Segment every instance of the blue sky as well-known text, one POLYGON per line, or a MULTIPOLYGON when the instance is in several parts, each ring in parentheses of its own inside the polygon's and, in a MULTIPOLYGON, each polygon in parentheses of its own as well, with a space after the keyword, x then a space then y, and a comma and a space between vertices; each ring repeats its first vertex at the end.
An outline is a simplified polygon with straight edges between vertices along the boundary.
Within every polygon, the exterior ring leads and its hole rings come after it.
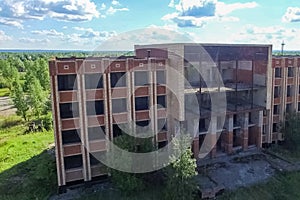
POLYGON ((240 0, 148 0, 141 1, 135 0, 24 0, 0 0, 0 49, 74 49, 89 50, 109 48, 113 49, 124 48, 121 50, 129 50, 133 48, 132 44, 139 44, 171 42, 227 43, 254 43, 273 44, 273 49, 280 49, 282 40, 286 42, 285 50, 300 50, 300 0, 258 0, 254 1, 240 0))

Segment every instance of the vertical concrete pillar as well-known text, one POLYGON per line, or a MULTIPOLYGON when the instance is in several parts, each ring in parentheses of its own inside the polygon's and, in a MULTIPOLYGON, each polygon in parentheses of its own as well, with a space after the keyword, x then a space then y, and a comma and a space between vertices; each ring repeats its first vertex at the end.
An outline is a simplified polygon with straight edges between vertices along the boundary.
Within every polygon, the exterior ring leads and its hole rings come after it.
POLYGON ((244 117, 242 127, 243 134, 242 137, 242 146, 243 150, 247 150, 248 148, 248 130, 249 118, 249 114, 247 111, 244 115, 244 117))
POLYGON ((262 148, 262 135, 263 119, 263 111, 259 111, 258 124, 257 129, 257 133, 256 144, 258 148, 262 148))
POLYGON ((228 121, 228 131, 225 136, 225 150, 227 154, 231 154, 233 150, 233 115, 230 115, 228 121))
POLYGON ((206 137, 209 137, 208 140, 211 150, 210 154, 212 159, 213 158, 216 157, 216 151, 217 135, 217 116, 211 116, 211 120, 208 134, 206 137))
POLYGON ((199 157, 199 138, 197 137, 195 138, 194 138, 192 146, 193 151, 193 155, 195 159, 198 159, 199 157))

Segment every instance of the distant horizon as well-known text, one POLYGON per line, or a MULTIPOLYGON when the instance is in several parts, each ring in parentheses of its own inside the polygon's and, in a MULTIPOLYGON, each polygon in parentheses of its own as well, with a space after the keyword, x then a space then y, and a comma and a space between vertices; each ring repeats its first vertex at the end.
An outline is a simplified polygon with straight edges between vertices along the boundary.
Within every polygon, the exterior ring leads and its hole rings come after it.
MULTIPOLYGON (((10 53, 19 52, 88 52, 86 53, 93 52, 134 52, 134 50, 96 50, 98 51, 93 50, 89 50, 71 49, 12 49, 1 49, 0 47, 0 52, 12 52, 10 53)), ((284 52, 300 52, 300 48, 299 50, 284 50, 284 52)), ((272 52, 281 52, 281 50, 272 50, 272 52)))

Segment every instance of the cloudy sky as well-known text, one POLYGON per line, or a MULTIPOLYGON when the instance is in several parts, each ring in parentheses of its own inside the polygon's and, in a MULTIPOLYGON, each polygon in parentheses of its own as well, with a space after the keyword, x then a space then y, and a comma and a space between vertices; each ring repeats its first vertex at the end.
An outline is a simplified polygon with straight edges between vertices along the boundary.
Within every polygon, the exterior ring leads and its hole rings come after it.
MULTIPOLYGON (((194 42, 205 43, 262 43, 273 44, 273 49, 280 49, 281 41, 285 41, 287 50, 300 50, 300 0, 257 0, 253 1, 241 0, 97 0, 17 0, 0 0, 0 49, 71 49, 92 50, 104 44, 108 39, 115 41, 123 42, 128 49, 133 48, 131 43, 142 44, 168 42, 181 42, 185 39, 177 35, 183 36, 194 42), (126 44, 126 40, 131 41, 126 44)), ((106 46, 110 46, 110 43, 106 42, 106 46)))

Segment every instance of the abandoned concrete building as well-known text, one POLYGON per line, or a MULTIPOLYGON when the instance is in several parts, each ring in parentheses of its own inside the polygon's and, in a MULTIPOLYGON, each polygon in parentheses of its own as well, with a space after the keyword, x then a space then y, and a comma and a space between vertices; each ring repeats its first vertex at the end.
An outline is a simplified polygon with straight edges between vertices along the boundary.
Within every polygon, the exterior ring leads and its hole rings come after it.
POLYGON ((267 120, 271 120, 263 127, 263 143, 272 143, 284 140, 283 134, 280 131, 281 122, 284 122, 286 114, 294 111, 299 112, 300 110, 300 76, 299 78, 300 56, 273 56, 272 61, 272 102, 270 118, 267 120), (268 123, 271 127, 268 127, 268 123))
POLYGON ((123 133, 120 127, 124 125, 129 126, 137 133, 154 130, 156 134, 153 141, 158 149, 164 147, 171 141, 174 134, 182 129, 187 130, 193 136, 192 149, 196 159, 211 158, 253 148, 258 148, 284 138, 279 131, 279 123, 284 120, 285 113, 294 110, 300 110, 300 86, 299 73, 300 57, 272 57, 272 45, 231 44, 203 44, 179 43, 177 44, 163 44, 135 45, 135 56, 78 58, 59 58, 49 61, 49 67, 51 79, 52 101, 55 132, 56 156, 58 180, 59 186, 64 186, 70 183, 90 181, 107 174, 105 166, 92 155, 103 153, 108 150, 108 140, 112 140, 123 133), (221 105, 214 108, 215 104, 221 105))

